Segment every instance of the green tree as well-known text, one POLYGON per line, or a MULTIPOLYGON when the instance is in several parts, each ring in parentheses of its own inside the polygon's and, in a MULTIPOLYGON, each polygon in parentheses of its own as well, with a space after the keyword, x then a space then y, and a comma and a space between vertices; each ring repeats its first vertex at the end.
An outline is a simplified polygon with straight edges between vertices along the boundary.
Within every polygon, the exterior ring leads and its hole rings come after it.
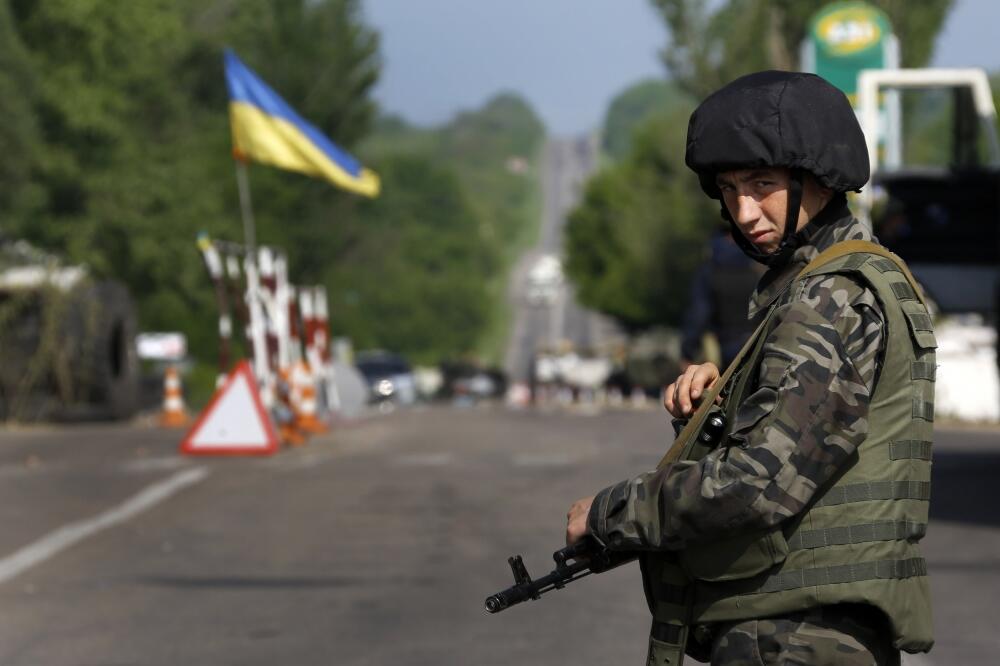
MULTIPOLYGON (((4 40, 3 57, 15 58, 18 39, 23 45, 22 67, 0 71, 0 86, 20 86, 23 80, 36 82, 25 123, 35 120, 41 137, 30 164, 34 206, 4 220, 6 231, 89 267, 92 273, 125 281, 139 306, 142 327, 184 329, 192 338, 192 349, 208 356, 215 347, 211 292, 193 241, 199 229, 236 240, 241 236, 230 146, 221 50, 230 44, 279 91, 338 142, 347 146, 369 131, 375 107, 368 95, 378 73, 377 35, 362 24, 357 0, 215 2, 144 0, 123 4, 86 0, 55 0, 43 3, 16 0, 2 3, 16 40, 4 40)), ((349 213, 353 196, 299 175, 256 166, 251 169, 261 241, 286 247, 304 270, 295 279, 319 280, 332 242, 331 217, 349 213)), ((4 191, 23 191, 12 176, 2 173, 4 191)), ((16 112, 17 95, 3 96, 2 105, 16 112)), ((18 137, 30 138, 31 132, 18 130, 18 137)))
MULTIPOLYGON (((217 0, 205 7, 192 1, 191 24, 199 27, 195 52, 195 86, 218 124, 213 137, 224 142, 213 153, 228 211, 238 210, 225 111, 227 104, 220 53, 225 45, 234 48, 241 58, 302 115, 343 148, 350 150, 372 130, 376 110, 370 95, 380 68, 377 33, 363 24, 358 0, 326 0, 321 2, 276 0, 245 0, 239 3, 217 0)), ((310 282, 320 280, 341 221, 354 215, 358 195, 343 192, 322 181, 267 166, 251 165, 249 171, 259 242, 286 248, 298 279, 310 282)), ((241 236, 239 220, 229 219, 226 227, 230 238, 241 236)))
MULTIPOLYGON (((197 220, 218 218, 222 210, 218 198, 206 185, 213 181, 205 167, 203 144, 192 130, 199 122, 172 74, 180 68, 189 44, 183 15, 171 2, 149 0, 121 5, 90 1, 55 0, 44 3, 12 2, 16 30, 26 49, 37 91, 31 108, 44 137, 35 154, 33 184, 42 192, 32 209, 8 220, 9 232, 84 265, 97 277, 113 276, 128 283, 139 305, 144 325, 179 327, 198 323, 190 312, 203 312, 208 297, 195 278, 201 276, 198 256, 189 249, 197 220)), ((200 328, 211 331, 211 321, 200 328)))
MULTIPOLYGON (((671 43, 662 51, 662 58, 673 80, 681 87, 700 99, 740 75, 764 69, 797 69, 799 46, 807 34, 809 21, 816 11, 829 4, 828 0, 728 0, 720 5, 704 3, 699 0, 650 0, 663 19, 671 35, 671 43)), ((903 67, 922 67, 930 60, 935 39, 954 0, 932 0, 916 3, 899 0, 874 0, 870 3, 886 12, 900 41, 903 67)))
POLYGON ((497 362, 501 356, 509 327, 509 312, 506 295, 508 269, 522 249, 529 244, 540 220, 540 198, 537 159, 544 141, 545 130, 537 115, 523 99, 508 92, 491 98, 480 108, 460 113, 448 123, 429 129, 412 127, 398 117, 383 118, 359 150, 376 161, 399 155, 411 155, 438 164, 446 164, 453 170, 466 194, 479 226, 478 235, 485 239, 496 249, 498 260, 483 293, 477 296, 490 307, 489 323, 475 349, 476 354, 487 361, 497 362))
POLYGON ((686 120, 691 110, 681 108, 670 114, 651 119, 638 131, 630 152, 623 162, 600 173, 587 184, 583 201, 569 217, 566 237, 567 273, 574 282, 581 302, 613 317, 629 330, 636 331, 658 325, 678 326, 687 303, 689 278, 701 260, 706 240, 718 215, 718 209, 701 193, 696 177, 683 164, 686 120))
POLYGON ((610 156, 616 159, 622 159, 628 153, 633 137, 633 131, 654 116, 669 114, 676 108, 691 108, 692 102, 690 95, 669 82, 655 79, 648 79, 631 85, 613 98, 605 117, 602 133, 602 143, 604 151, 610 156))
POLYGON ((414 158, 399 157, 405 142, 363 142, 375 128, 376 109, 370 94, 380 69, 377 34, 363 23, 360 0, 137 0, 126 4, 95 0, 0 0, 0 106, 7 121, 0 132, 7 159, 0 169, 0 212, 3 231, 89 267, 92 274, 125 281, 138 304, 141 328, 186 331, 192 352, 206 361, 216 353, 216 323, 212 291, 194 242, 198 230, 229 241, 242 238, 230 138, 221 50, 228 45, 300 113, 383 175, 384 195, 371 202, 322 181, 256 164, 249 167, 259 242, 286 250, 293 282, 329 284, 336 335, 358 335, 358 346, 383 345, 429 360, 474 349, 496 319, 506 256, 530 226, 537 187, 530 163, 545 133, 531 109, 517 97, 503 94, 441 129, 421 132, 399 125, 395 137, 410 135, 427 150, 414 158))
MULTIPOLYGON (((688 280, 703 254, 704 241, 718 217, 718 207, 702 194, 695 178, 683 165, 685 133, 692 100, 701 99, 739 75, 767 68, 796 69, 798 49, 813 13, 828 2, 817 0, 729 0, 723 3, 704 3, 697 0, 650 0, 667 25, 672 40, 662 54, 672 85, 687 95, 671 95, 678 109, 654 112, 652 118, 642 124, 622 162, 600 173, 589 183, 582 203, 571 215, 567 235, 567 269, 584 303, 611 315, 633 331, 657 324, 677 325, 686 305, 688 280)), ((951 0, 934 0, 917 5, 891 0, 873 2, 888 13, 900 40, 904 66, 922 66, 930 57, 933 41, 951 5, 951 0)), ((616 99, 606 125, 616 151, 621 151, 622 136, 644 107, 655 107, 655 84, 648 84, 616 99)))
POLYGON ((491 98, 480 108, 460 113, 449 122, 439 127, 423 130, 409 126, 399 118, 386 118, 361 149, 370 155, 410 154, 421 155, 453 166, 458 174, 485 226, 485 233, 498 244, 506 258, 512 257, 525 241, 526 231, 534 226, 536 189, 534 163, 545 138, 545 128, 529 105, 521 97, 504 92, 491 98), (512 168, 512 160, 520 161, 524 168, 512 168))
POLYGON ((497 247, 484 237, 482 226, 458 179, 449 171, 421 157, 397 156, 376 163, 384 182, 384 195, 358 205, 358 216, 346 223, 345 233, 338 236, 339 246, 330 259, 324 278, 330 289, 331 321, 334 330, 349 335, 358 349, 380 347, 399 351, 418 361, 437 361, 452 355, 473 351, 489 322, 491 307, 483 295, 498 263, 497 247))
POLYGON ((0 233, 7 234, 11 231, 8 220, 22 218, 32 206, 32 197, 42 194, 33 184, 33 172, 36 167, 36 157, 41 139, 39 128, 32 107, 37 91, 29 56, 17 33, 12 15, 7 3, 0 3, 0 73, 0 100, 3 100, 4 121, 0 126, 0 144, 3 148, 4 159, 0 161, 0 233))

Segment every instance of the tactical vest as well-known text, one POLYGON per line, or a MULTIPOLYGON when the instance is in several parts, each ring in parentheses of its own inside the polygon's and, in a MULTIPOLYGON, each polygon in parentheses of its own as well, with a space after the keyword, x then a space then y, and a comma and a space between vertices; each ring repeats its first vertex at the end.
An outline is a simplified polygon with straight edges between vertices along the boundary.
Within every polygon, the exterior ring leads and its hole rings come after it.
MULTIPOLYGON (((794 518, 766 532, 746 533, 690 547, 678 553, 651 553, 641 557, 645 591, 654 617, 650 643, 649 664, 679 664, 690 626, 782 615, 818 606, 847 602, 871 604, 884 612, 892 626, 894 646, 909 652, 928 651, 933 644, 927 571, 917 543, 925 534, 928 517, 936 347, 930 316, 899 265, 889 258, 859 252, 834 260, 808 275, 845 274, 871 287, 883 309, 886 330, 884 354, 870 405, 868 436, 838 475, 816 492, 809 506, 794 518)), ((777 325, 774 314, 780 304, 798 300, 806 284, 801 274, 772 309, 748 348, 752 349, 722 388, 727 422, 733 423, 737 407, 754 391, 766 336, 777 325)), ((710 451, 693 440, 680 455, 689 460, 698 460, 710 451)), ((703 659, 696 641, 688 644, 688 651, 703 659)), ((722 445, 740 444, 723 436, 722 445)))

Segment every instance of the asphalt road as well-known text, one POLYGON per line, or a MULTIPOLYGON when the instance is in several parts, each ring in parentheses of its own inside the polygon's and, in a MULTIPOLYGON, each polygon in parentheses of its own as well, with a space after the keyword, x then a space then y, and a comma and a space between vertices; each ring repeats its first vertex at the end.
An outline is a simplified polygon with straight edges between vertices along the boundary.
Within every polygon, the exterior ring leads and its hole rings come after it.
MULTIPOLYGON (((460 410, 441 407, 400 412, 359 422, 269 459, 192 460, 176 456, 178 433, 131 427, 55 428, 0 432, 0 618, 0 665, 19 666, 238 664, 438 665, 443 664, 642 664, 648 619, 634 567, 589 578, 542 599, 492 616, 482 610, 484 597, 510 584, 506 557, 521 552, 532 575, 546 573, 561 538, 569 502, 653 465, 669 441, 667 421, 658 410, 585 413, 510 411, 499 407, 460 410)), ((940 430, 935 457, 933 519, 926 543, 934 594, 937 645, 931 655, 908 664, 996 664, 1000 638, 993 624, 995 596, 1000 582, 1000 514, 997 509, 1000 444, 995 432, 940 430)))
POLYGON ((563 234, 568 215, 580 200, 587 179, 596 167, 598 148, 593 139, 586 137, 549 139, 544 149, 541 162, 541 183, 543 194, 542 217, 538 243, 521 257, 511 274, 508 296, 514 313, 514 324, 505 360, 505 370, 514 381, 527 381, 531 358, 535 352, 544 349, 552 350, 568 343, 576 350, 584 352, 591 351, 620 336, 619 331, 609 319, 578 305, 571 283, 565 281, 553 303, 534 305, 527 302, 528 271, 545 253, 563 257, 563 234))

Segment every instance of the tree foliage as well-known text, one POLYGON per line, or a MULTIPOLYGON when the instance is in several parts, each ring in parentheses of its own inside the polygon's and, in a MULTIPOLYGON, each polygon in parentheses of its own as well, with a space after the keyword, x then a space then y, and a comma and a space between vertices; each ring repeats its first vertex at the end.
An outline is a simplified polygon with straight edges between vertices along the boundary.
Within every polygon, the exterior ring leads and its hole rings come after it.
POLYGON ((668 81, 653 79, 647 79, 631 85, 613 99, 606 113, 602 133, 602 143, 605 153, 616 159, 622 159, 629 151, 635 130, 656 115, 665 115, 673 113, 677 108, 691 108, 692 100, 690 96, 668 81))
MULTIPOLYGON (((2 104, 38 127, 39 140, 28 162, 30 187, 37 190, 29 206, 5 206, 1 212, 4 232, 86 265, 93 274, 121 279, 131 287, 144 327, 188 330, 195 349, 212 349, 211 293, 192 240, 201 228, 233 239, 240 237, 221 59, 222 46, 230 43, 279 90, 292 90, 287 97, 312 117, 337 141, 347 145, 368 131, 374 108, 367 94, 377 75, 376 36, 359 22, 357 1, 294 2, 251 0, 239 3, 154 0, 110 4, 95 0, 54 0, 43 3, 16 1, 3 4, 17 42, 5 41, 5 57, 18 56, 23 71, 4 69, 0 85, 18 85, 17 75, 36 83, 23 88, 28 111, 16 109, 17 97, 4 95, 2 104)), ((329 212, 350 196, 292 174, 252 168, 261 240, 281 244, 288 240, 282 229, 294 218, 313 236, 308 248, 321 257, 328 230, 329 212)), ((5 173, 2 190, 22 191, 22 185, 5 173)), ((304 279, 317 279, 320 271, 314 271, 304 279)))
MULTIPOLYGON (((699 99, 741 75, 765 69, 797 70, 799 47, 808 32, 809 22, 816 11, 829 4, 829 0, 729 0, 724 3, 705 3, 698 0, 650 0, 665 22, 672 40, 661 54, 672 80, 699 99)), ((902 67, 923 67, 931 58, 935 39, 954 0, 929 0, 917 3, 900 0, 872 0, 871 4, 885 10, 900 41, 902 67)))
POLYGON ((476 219, 475 235, 468 240, 482 239, 496 249, 495 269, 490 273, 479 297, 489 308, 484 331, 474 348, 453 348, 452 355, 473 352, 482 359, 496 363, 502 356, 509 326, 506 294, 508 270, 521 250, 530 243, 541 213, 537 159, 544 142, 545 130, 537 116, 524 100, 510 93, 502 93, 487 101, 481 108, 463 112, 447 123, 434 128, 416 128, 399 118, 390 117, 382 119, 373 133, 361 146, 362 151, 378 160, 384 156, 407 155, 451 167, 467 196, 467 201, 476 219))
POLYGON ((365 152, 375 156, 400 153, 421 156, 453 166, 467 191, 473 207, 481 218, 486 237, 496 242, 507 259, 524 243, 526 232, 533 228, 537 195, 536 159, 545 139, 545 128, 535 113, 523 99, 511 93, 502 93, 488 100, 481 108, 463 112, 444 125, 428 129, 415 128, 399 118, 385 118, 362 147, 365 152))
POLYGON ((690 106, 650 120, 637 132, 630 152, 620 164, 601 172, 588 183, 581 203, 569 218, 566 237, 567 272, 576 285, 581 303, 612 316, 629 330, 636 331, 659 325, 677 326, 687 305, 688 279, 701 260, 706 240, 718 216, 718 210, 701 192, 695 176, 684 166, 684 129, 690 110, 690 106))
POLYGON ((0 166, 0 231, 87 266, 91 274, 125 281, 139 307, 141 326, 147 330, 181 330, 188 333, 192 352, 206 359, 214 353, 217 326, 212 291, 194 241, 199 230, 230 241, 242 238, 228 120, 221 51, 228 45, 301 114, 384 177, 384 196, 371 202, 333 188, 328 183, 266 166, 249 166, 258 241, 288 251, 292 280, 304 284, 328 281, 338 335, 358 335, 360 342, 405 350, 423 357, 471 350, 485 331, 508 237, 527 227, 525 213, 534 188, 504 167, 505 156, 536 151, 544 130, 520 99, 502 96, 482 111, 466 113, 419 158, 396 158, 406 147, 371 139, 378 113, 370 94, 381 69, 378 34, 362 21, 360 0, 138 0, 121 4, 90 0, 0 0, 0 106, 6 119, 0 130, 5 159, 0 166), (336 312, 349 293, 356 293, 355 304, 336 312), (448 161, 462 169, 461 178, 449 171, 448 161))
POLYGON ((380 198, 360 204, 357 218, 351 221, 324 278, 331 289, 331 322, 336 330, 349 333, 358 348, 381 347, 401 352, 418 361, 434 361, 475 348, 479 336, 489 323, 490 305, 484 297, 486 284, 498 267, 498 248, 485 237, 480 221, 455 175, 423 157, 395 156, 378 162, 385 190, 380 198))
MULTIPOLYGON (((715 4, 696 0, 650 0, 666 24, 672 38, 661 54, 671 81, 638 83, 613 100, 605 120, 605 149, 620 162, 599 173, 588 183, 582 204, 572 213, 568 226, 567 269, 584 303, 612 316, 632 331, 662 324, 676 326, 685 307, 689 280, 703 255, 704 242, 718 217, 717 205, 703 196, 693 174, 683 166, 686 123, 694 103, 738 76, 763 69, 796 69, 799 49, 811 18, 828 0, 730 0, 715 4)), ((904 66, 922 66, 929 60, 935 39, 953 0, 933 0, 918 4, 892 0, 877 0, 872 3, 886 11, 899 38, 904 66)))
POLYGON ((17 33, 9 6, 0 2, 0 72, 5 73, 0 78, 0 100, 4 100, 5 120, 0 126, 0 144, 3 148, 4 159, 0 161, 0 181, 4 186, 0 188, 0 210, 10 215, 23 215, 25 207, 30 206, 31 193, 38 194, 37 189, 32 187, 32 173, 35 158, 41 138, 37 120, 32 110, 31 101, 35 95, 35 85, 29 56, 17 33))

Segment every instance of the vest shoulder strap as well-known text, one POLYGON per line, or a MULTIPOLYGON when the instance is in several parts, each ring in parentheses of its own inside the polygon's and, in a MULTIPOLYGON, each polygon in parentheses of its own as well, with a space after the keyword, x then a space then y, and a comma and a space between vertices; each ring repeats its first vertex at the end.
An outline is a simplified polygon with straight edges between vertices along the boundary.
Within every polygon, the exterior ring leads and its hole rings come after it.
POLYGON ((797 279, 799 280, 812 275, 842 271, 857 271, 871 259, 871 255, 875 255, 891 262, 896 270, 903 274, 919 301, 926 307, 923 291, 905 263, 899 256, 882 246, 870 241, 858 240, 851 240, 837 243, 818 255, 802 270, 797 279))
MULTIPOLYGON (((658 470, 679 459, 688 446, 699 434, 722 388, 726 386, 736 370, 747 356, 757 345, 759 337, 764 335, 774 311, 773 306, 723 374, 703 396, 700 404, 658 464, 658 470)), ((919 296, 921 292, 905 264, 898 256, 879 245, 869 241, 853 240, 837 243, 821 253, 802 269, 795 279, 796 282, 817 272, 836 262, 852 255, 876 255, 893 261, 911 284, 919 296)))
POLYGON ((807 268, 802 273, 810 276, 839 273, 852 273, 859 276, 878 292, 883 303, 896 302, 918 347, 923 350, 937 347, 933 332, 933 323, 921 288, 900 258, 882 247, 865 241, 850 241, 833 246, 828 261, 807 268), (850 253, 852 246, 861 251, 850 253))

